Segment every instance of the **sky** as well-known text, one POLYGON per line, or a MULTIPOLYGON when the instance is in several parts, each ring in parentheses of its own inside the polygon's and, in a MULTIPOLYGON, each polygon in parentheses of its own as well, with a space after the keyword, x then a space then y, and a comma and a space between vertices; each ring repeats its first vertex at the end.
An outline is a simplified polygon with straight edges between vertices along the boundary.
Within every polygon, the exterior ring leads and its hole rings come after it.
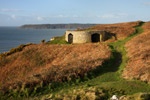
POLYGON ((71 23, 90 23, 103 24, 107 24, 134 21, 140 21, 138 20, 146 21, 150 21, 150 0, 0 0, 0 26, 18 26, 26 24, 50 24, 71 23))

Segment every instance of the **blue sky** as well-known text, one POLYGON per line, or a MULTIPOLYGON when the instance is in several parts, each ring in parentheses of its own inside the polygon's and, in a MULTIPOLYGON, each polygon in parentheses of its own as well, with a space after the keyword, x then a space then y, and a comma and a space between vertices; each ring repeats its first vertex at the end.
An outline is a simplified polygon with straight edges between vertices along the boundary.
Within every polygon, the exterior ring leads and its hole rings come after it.
POLYGON ((44 24, 65 23, 100 23, 98 24, 115 23, 124 22, 141 20, 146 21, 150 21, 150 0, 0 0, 0 26, 19 26, 25 24, 44 24))

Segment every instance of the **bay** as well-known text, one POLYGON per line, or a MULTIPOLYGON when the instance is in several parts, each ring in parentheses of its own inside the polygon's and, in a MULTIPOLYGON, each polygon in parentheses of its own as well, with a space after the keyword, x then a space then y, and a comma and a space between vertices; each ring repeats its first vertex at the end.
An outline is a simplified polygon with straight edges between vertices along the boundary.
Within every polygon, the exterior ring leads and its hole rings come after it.
POLYGON ((41 40, 44 39, 47 41, 48 41, 53 37, 57 36, 61 36, 65 34, 65 31, 68 29, 19 29, 16 27, 0 27, 0 53, 6 52, 10 50, 12 48, 14 48, 22 44, 30 43, 34 43, 36 44, 41 43, 41 40))

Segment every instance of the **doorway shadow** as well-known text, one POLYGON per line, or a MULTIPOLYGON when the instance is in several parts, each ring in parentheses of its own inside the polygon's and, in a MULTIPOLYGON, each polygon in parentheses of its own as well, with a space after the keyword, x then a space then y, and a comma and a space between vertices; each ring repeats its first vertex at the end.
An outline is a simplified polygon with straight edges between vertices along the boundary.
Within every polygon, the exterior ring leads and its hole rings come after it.
POLYGON ((69 44, 73 43, 73 35, 70 33, 68 36, 68 43, 71 43, 69 44))
POLYGON ((96 33, 94 34, 92 34, 91 39, 93 43, 98 42, 100 42, 100 34, 96 33))

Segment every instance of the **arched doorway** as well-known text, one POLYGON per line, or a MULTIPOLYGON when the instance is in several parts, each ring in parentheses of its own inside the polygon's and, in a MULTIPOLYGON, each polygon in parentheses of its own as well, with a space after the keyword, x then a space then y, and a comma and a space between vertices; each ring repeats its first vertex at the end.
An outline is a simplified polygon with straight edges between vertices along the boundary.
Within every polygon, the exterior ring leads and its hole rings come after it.
POLYGON ((92 42, 100 42, 100 34, 96 33, 94 34, 92 34, 91 38, 92 42))
POLYGON ((73 43, 73 35, 70 33, 68 36, 68 41, 70 44, 73 43))

